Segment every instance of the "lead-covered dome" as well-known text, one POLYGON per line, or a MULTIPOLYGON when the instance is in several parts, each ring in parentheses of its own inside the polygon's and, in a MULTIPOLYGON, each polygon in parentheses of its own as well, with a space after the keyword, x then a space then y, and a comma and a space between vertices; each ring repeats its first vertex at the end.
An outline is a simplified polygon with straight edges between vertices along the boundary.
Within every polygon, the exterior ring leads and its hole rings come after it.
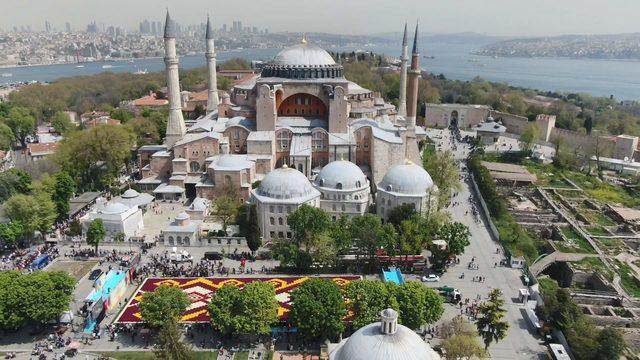
POLYGON ((262 71, 261 77, 275 77, 295 79, 334 78, 343 78, 342 66, 338 65, 330 54, 325 50, 315 45, 310 44, 303 38, 300 44, 294 45, 281 50, 271 61, 266 64, 262 71))
POLYGON ((305 201, 309 199, 320 195, 318 191, 314 188, 304 174, 295 169, 285 166, 281 168, 275 169, 267 174, 261 182, 259 186, 254 193, 260 200, 276 199, 281 200, 294 201, 298 200, 305 201))
POLYGON ((336 63, 330 54, 325 50, 317 46, 304 42, 299 44, 288 47, 280 51, 274 58, 271 64, 278 65, 305 66, 327 66, 336 65, 336 63))
POLYGON ((391 309, 386 309, 380 315, 381 321, 367 325, 357 331, 337 348, 330 356, 330 360, 439 360, 440 356, 411 329, 397 323, 398 313, 391 309))
POLYGON ((110 202, 105 205, 99 212, 106 215, 115 215, 123 213, 129 210, 129 207, 121 203, 117 202, 110 202))
POLYGON ((318 187, 341 190, 355 190, 364 188, 368 185, 366 176, 357 165, 349 161, 340 160, 331 162, 323 167, 313 183, 318 187))
POLYGON ((433 182, 431 177, 428 172, 421 167, 409 161, 404 164, 396 165, 390 168, 378 185, 378 190, 394 193, 409 195, 423 196, 427 191, 433 187, 433 182))

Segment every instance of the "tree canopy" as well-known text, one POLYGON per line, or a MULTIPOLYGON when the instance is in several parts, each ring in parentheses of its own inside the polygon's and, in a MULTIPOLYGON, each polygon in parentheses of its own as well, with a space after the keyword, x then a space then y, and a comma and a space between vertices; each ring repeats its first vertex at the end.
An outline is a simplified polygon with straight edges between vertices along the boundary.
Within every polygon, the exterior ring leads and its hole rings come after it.
POLYGON ((395 288, 389 283, 385 283, 379 280, 362 280, 349 283, 345 290, 345 297, 349 300, 350 308, 354 313, 354 317, 352 321, 353 328, 357 329, 380 320, 380 312, 387 308, 399 310, 398 302, 395 297, 395 288))
POLYGON ((102 219, 94 219, 90 224, 87 230, 86 237, 86 241, 89 246, 94 246, 96 253, 97 253, 99 245, 102 241, 106 235, 106 230, 103 223, 102 219))
POLYGON ((425 324, 430 324, 438 321, 444 312, 443 298, 432 289, 425 286, 421 283, 416 281, 408 281, 399 286, 396 290, 396 298, 399 306, 400 318, 400 323, 414 330, 425 324))
POLYGON ((509 323, 503 320, 507 310, 504 307, 504 299, 502 299, 502 293, 500 289, 493 289, 489 294, 489 299, 479 306, 479 317, 476 324, 478 331, 484 342, 486 350, 492 342, 497 342, 505 338, 510 325, 509 323))
POLYGON ((21 143, 22 147, 26 147, 28 137, 35 134, 36 126, 36 119, 30 112, 28 108, 16 106, 10 109, 8 115, 3 119, 3 123, 7 125, 13 132, 15 138, 21 143))
POLYGON ((161 285, 151 292, 144 293, 139 305, 142 318, 145 322, 154 327, 160 328, 168 322, 177 322, 191 303, 187 295, 178 287, 167 285, 161 285))
POLYGON ((297 327, 299 331, 305 338, 319 340, 334 339, 345 330, 345 325, 343 319, 346 315, 346 308, 341 291, 337 284, 330 280, 326 279, 310 279, 294 290, 290 294, 292 305, 289 317, 290 321, 297 327))

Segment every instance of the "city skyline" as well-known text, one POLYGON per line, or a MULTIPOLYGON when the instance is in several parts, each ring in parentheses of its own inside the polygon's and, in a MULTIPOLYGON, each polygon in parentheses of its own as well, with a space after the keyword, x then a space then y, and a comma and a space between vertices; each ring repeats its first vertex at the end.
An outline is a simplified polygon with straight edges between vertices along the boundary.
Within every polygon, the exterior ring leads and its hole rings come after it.
POLYGON ((629 0, 611 0, 605 8, 598 0, 569 0, 561 2, 544 0, 534 3, 518 0, 494 0, 490 5, 471 0, 455 0, 444 3, 432 1, 398 0, 392 6, 381 0, 340 2, 335 0, 284 0, 268 3, 243 0, 227 3, 195 0, 186 4, 169 1, 158 2, 147 0, 141 0, 134 3, 116 0, 106 3, 76 0, 58 1, 33 0, 31 5, 41 9, 37 12, 24 12, 24 3, 18 0, 5 0, 0 18, 3 31, 24 27, 37 31, 45 30, 48 23, 50 28, 60 31, 66 30, 68 22, 73 30, 86 30, 86 25, 94 22, 108 26, 120 26, 130 30, 138 30, 139 23, 145 19, 159 22, 167 6, 176 22, 187 25, 204 23, 209 13, 217 29, 224 24, 230 26, 237 21, 273 31, 316 32, 351 34, 373 34, 397 31, 398 25, 406 21, 413 22, 417 19, 421 22, 423 31, 434 33, 450 33, 471 32, 502 36, 548 36, 568 34, 609 34, 638 32, 634 18, 627 15, 640 11, 640 4, 629 0), (289 16, 297 10, 303 13, 310 11, 323 22, 309 22, 307 16, 289 16))

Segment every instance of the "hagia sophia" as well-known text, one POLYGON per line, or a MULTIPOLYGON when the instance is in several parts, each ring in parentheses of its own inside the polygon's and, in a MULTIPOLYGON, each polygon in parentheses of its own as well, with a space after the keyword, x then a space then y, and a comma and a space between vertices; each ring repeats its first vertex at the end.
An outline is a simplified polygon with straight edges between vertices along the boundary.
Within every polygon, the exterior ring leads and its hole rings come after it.
POLYGON ((265 65, 260 74, 248 78, 232 87, 228 94, 219 94, 216 81, 216 55, 211 21, 207 20, 206 51, 208 74, 207 113, 190 126, 186 127, 181 108, 175 26, 167 12, 164 35, 166 73, 169 104, 169 116, 164 144, 143 146, 137 151, 143 160, 142 179, 138 181, 139 188, 161 200, 180 201, 196 198, 212 199, 232 187, 238 190, 238 201, 256 204, 264 240, 292 237, 287 225, 287 214, 304 204, 322 208, 333 217, 362 215, 373 210, 384 219, 391 208, 407 203, 414 204, 417 211, 426 212, 434 205, 436 188, 428 173, 423 168, 417 142, 426 137, 425 129, 416 125, 418 82, 420 75, 417 25, 410 60, 408 56, 407 28, 404 32, 399 107, 387 103, 373 92, 345 79, 342 65, 338 64, 328 52, 310 43, 303 37, 299 43, 284 49, 265 65))

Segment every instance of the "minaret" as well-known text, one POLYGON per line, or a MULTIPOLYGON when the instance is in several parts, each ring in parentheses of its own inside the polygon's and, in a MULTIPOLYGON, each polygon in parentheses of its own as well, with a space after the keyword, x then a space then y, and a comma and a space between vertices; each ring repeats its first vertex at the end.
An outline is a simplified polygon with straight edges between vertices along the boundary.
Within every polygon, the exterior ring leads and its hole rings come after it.
POLYGON ((207 113, 216 111, 219 103, 219 98, 217 88, 216 58, 212 25, 209 16, 207 20, 206 39, 206 51, 205 55, 207 64, 208 76, 208 90, 207 113))
POLYGON ((171 19, 167 10, 164 34, 165 58, 166 75, 169 103, 169 115, 166 132, 165 143, 168 148, 172 148, 175 143, 184 137, 186 130, 181 105, 178 66, 178 59, 176 51, 176 30, 175 25, 171 19))
POLYGON ((406 116, 406 100, 407 78, 408 47, 407 25, 405 22, 403 41, 402 46, 400 78, 399 101, 398 108, 398 115, 402 116, 406 116))
POLYGON ((417 143, 415 130, 416 126, 417 107, 418 97, 419 79, 421 75, 421 70, 419 65, 418 40, 418 24, 416 24, 412 54, 411 67, 408 73, 408 89, 407 102, 406 131, 405 157, 417 164, 421 164, 417 143))
POLYGON ((407 130, 411 130, 415 133, 417 106, 418 96, 419 80, 421 73, 419 62, 419 55, 417 46, 418 36, 418 25, 416 24, 412 53, 411 66, 408 72, 408 100, 407 109, 406 126, 407 130))

